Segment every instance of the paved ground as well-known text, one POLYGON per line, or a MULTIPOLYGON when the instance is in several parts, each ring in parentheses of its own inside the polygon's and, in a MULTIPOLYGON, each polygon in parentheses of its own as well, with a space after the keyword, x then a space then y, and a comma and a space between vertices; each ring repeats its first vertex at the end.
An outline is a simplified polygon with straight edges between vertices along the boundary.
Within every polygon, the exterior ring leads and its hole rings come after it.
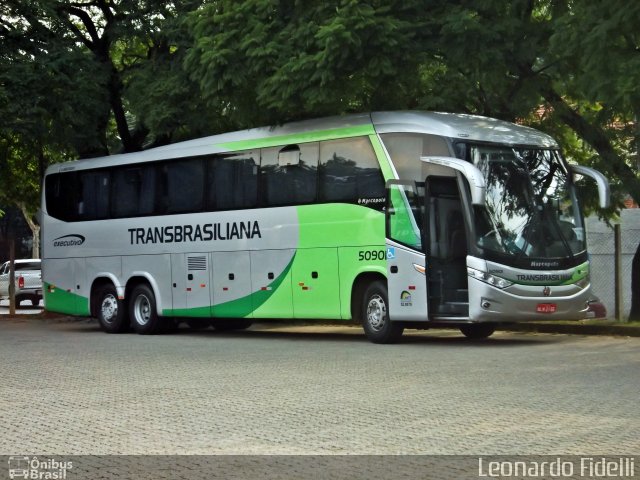
POLYGON ((469 342, 454 332, 443 331, 409 334, 400 345, 384 346, 367 343, 359 329, 347 327, 267 327, 239 333, 181 332, 165 336, 111 335, 101 333, 95 323, 3 318, 0 324, 0 454, 439 454, 636 454, 640 448, 640 339, 515 333, 500 332, 486 342, 469 342))
MULTIPOLYGON (((16 309, 16 314, 35 314, 39 313, 43 311, 43 303, 41 299, 39 306, 33 307, 29 300, 24 300, 16 309)), ((9 300, 0 300, 0 315, 9 315, 9 300)))

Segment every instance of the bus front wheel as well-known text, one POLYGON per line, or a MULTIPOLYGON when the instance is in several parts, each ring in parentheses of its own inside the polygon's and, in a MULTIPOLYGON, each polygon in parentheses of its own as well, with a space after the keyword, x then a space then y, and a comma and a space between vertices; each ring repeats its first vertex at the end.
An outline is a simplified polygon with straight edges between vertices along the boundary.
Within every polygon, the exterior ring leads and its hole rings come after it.
POLYGON ((403 333, 404 327, 401 323, 391 321, 388 312, 388 297, 386 285, 381 281, 375 281, 369 285, 364 294, 362 306, 362 315, 363 327, 366 335, 369 340, 374 343, 392 343, 398 340, 403 333))
POLYGON ((106 285, 98 290, 96 300, 96 315, 103 331, 110 333, 120 333, 125 332, 129 327, 125 308, 122 301, 118 297, 116 289, 111 285, 106 285))
POLYGON ((156 334, 160 329, 160 320, 157 314, 155 297, 152 290, 146 285, 140 284, 134 288, 129 299, 129 313, 132 325, 135 331, 140 334, 156 334))

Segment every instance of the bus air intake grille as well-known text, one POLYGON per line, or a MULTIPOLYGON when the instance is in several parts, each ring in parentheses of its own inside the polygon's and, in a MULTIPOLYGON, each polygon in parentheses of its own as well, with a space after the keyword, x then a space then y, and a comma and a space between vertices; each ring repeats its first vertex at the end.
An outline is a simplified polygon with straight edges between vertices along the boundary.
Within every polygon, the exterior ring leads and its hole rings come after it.
POLYGON ((207 265, 206 256, 200 256, 196 257, 188 257, 187 263, 189 271, 200 270, 207 270, 207 265))

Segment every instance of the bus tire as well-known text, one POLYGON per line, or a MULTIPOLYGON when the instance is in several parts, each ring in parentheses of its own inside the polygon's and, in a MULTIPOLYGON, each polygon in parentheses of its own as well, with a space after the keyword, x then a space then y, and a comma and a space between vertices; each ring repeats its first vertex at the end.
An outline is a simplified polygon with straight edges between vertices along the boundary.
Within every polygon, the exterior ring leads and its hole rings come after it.
POLYGON ((402 335, 404 328, 403 323, 394 322, 390 321, 388 313, 388 299, 387 288, 384 282, 380 281, 375 281, 368 286, 363 296, 362 311, 362 316, 363 328, 368 339, 373 343, 386 344, 396 342, 402 335))
POLYGON ((128 330, 128 320, 126 310, 123 301, 118 298, 117 292, 114 286, 110 284, 102 286, 97 292, 96 297, 95 312, 98 320, 103 331, 110 333, 122 333, 128 330))
POLYGON ((132 291, 129 300, 129 313, 132 326, 135 331, 140 334, 153 334, 157 333, 161 330, 162 324, 161 320, 157 314, 155 297, 151 288, 144 284, 138 284, 132 291))
POLYGON ((467 338, 472 339, 484 339, 490 337, 494 333, 496 328, 494 324, 490 323, 480 323, 476 324, 470 324, 461 326, 460 330, 467 338))

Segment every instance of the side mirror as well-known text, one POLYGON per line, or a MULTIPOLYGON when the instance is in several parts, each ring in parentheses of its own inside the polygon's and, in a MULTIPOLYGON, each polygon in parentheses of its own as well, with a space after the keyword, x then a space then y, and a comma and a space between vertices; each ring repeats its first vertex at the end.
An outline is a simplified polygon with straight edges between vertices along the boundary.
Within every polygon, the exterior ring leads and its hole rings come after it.
POLYGON ((422 162, 430 164, 443 166, 461 172, 468 182, 471 190, 471 200, 474 205, 484 205, 485 201, 485 193, 486 187, 483 174, 476 166, 466 161, 451 157, 445 157, 425 156, 420 158, 422 162))
POLYGON ((603 174, 593 168, 576 165, 570 165, 570 169, 573 174, 577 174, 589 177, 596 181, 599 195, 599 204, 600 208, 606 208, 610 206, 610 189, 608 180, 603 174))

